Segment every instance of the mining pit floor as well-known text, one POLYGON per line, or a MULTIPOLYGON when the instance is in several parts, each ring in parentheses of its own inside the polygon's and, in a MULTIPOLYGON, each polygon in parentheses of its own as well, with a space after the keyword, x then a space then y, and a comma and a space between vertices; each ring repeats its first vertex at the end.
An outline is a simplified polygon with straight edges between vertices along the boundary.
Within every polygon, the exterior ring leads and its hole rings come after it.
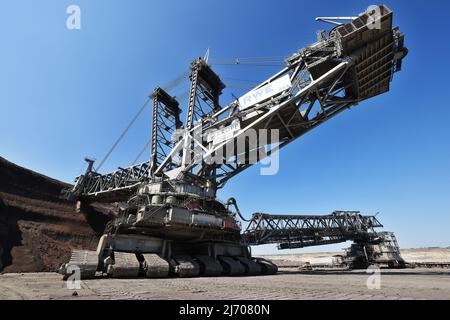
POLYGON ((175 278, 165 279, 105 279, 85 280, 81 282, 81 289, 69 289, 58 273, 30 273, 16 274, 12 273, 0 275, 0 299, 66 299, 70 300, 85 299, 172 299, 187 300, 191 299, 206 300, 210 299, 229 300, 235 299, 276 300, 284 299, 341 300, 368 300, 429 299, 450 299, 450 269, 425 269, 381 270, 380 289, 368 289, 367 282, 370 275, 364 270, 347 271, 343 270, 326 270, 302 271, 296 268, 280 268, 278 275, 250 277, 175 278))

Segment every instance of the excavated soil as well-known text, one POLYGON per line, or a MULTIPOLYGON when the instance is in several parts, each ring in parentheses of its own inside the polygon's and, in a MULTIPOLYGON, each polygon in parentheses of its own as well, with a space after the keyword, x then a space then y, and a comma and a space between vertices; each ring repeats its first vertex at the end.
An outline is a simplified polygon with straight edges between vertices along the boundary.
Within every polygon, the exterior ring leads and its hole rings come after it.
POLYGON ((69 258, 71 248, 95 249, 97 242, 111 216, 106 205, 90 210, 78 213, 75 210, 75 203, 62 200, 58 197, 62 189, 70 187, 70 185, 18 166, 0 157, 0 271, 7 272, 30 272, 55 271, 61 263, 69 258))

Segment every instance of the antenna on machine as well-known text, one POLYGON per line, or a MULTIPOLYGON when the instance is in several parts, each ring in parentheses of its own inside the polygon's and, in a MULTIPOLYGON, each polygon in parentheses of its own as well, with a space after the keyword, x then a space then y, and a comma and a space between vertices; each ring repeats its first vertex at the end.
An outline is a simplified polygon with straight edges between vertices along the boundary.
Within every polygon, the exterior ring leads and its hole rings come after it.
POLYGON ((351 16, 353 17, 316 17, 316 19, 314 20, 324 22, 336 25, 338 25, 338 26, 343 24, 344 23, 340 21, 352 21, 359 17, 357 17, 351 16))
POLYGON ((208 47, 203 60, 207 63, 208 63, 210 52, 210 47, 208 47))

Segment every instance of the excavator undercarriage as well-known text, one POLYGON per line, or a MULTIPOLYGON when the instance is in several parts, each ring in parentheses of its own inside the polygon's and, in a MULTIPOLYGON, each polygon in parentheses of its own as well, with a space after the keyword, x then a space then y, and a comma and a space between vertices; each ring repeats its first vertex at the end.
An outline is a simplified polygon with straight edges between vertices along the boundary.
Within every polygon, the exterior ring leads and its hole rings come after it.
POLYGON ((105 235, 101 238, 97 251, 74 250, 70 261, 62 267, 61 272, 67 276, 79 267, 81 271, 81 278, 86 279, 101 275, 106 275, 116 278, 141 277, 157 278, 173 276, 178 277, 215 276, 226 275, 230 276, 247 275, 261 275, 276 274, 277 266, 270 261, 260 258, 252 258, 248 247, 240 244, 211 242, 197 243, 187 243, 163 240, 146 236, 126 235, 105 235))

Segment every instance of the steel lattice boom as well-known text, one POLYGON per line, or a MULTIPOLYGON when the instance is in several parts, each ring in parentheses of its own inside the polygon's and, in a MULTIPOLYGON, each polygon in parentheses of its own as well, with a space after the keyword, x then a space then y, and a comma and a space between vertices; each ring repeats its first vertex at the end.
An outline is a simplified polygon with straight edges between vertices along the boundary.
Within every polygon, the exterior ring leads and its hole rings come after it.
POLYGON ((374 216, 364 216, 356 211, 336 211, 329 215, 275 215, 260 213, 254 213, 244 234, 244 239, 251 245, 256 245, 277 243, 280 249, 287 249, 298 248, 344 242, 351 240, 357 242, 368 242, 377 236, 374 228, 384 227, 374 216))
POLYGON ((180 128, 176 100, 164 93, 154 95, 154 106, 160 105, 162 100, 171 105, 169 114, 162 109, 154 108, 153 119, 152 159, 148 162, 103 175, 89 172, 78 181, 73 192, 82 197, 95 197, 108 192, 110 200, 120 200, 123 189, 133 189, 141 182, 162 178, 187 182, 205 186, 207 182, 214 190, 222 188, 229 179, 255 163, 248 161, 252 152, 258 149, 258 161, 285 146, 343 111, 365 100, 388 91, 394 73, 401 69, 402 60, 408 51, 403 45, 404 37, 397 28, 392 27, 392 12, 384 5, 378 7, 378 16, 372 17, 370 12, 363 13, 348 23, 339 25, 327 34, 321 33, 317 42, 299 51, 286 59, 286 67, 256 87, 247 94, 223 107, 219 106, 219 97, 225 85, 206 62, 200 58, 191 64, 191 89, 184 128, 187 132, 178 140, 163 139, 157 134, 162 128, 171 133, 180 128), (236 145, 239 139, 244 139, 251 129, 279 130, 279 147, 260 153, 263 148, 271 145, 271 141, 261 141, 259 137, 255 146, 249 146, 241 155, 237 149, 232 156, 224 159, 222 164, 211 165, 202 160, 213 157, 236 145), (199 129, 206 133, 212 130, 229 130, 233 133, 220 141, 195 141, 193 132, 199 129), (171 123, 158 124, 163 117, 162 112, 169 116, 171 123), (170 147, 163 153, 157 148, 158 144, 170 147), (194 155, 194 148, 200 148, 201 152, 194 155), (181 160, 174 163, 174 158, 180 155, 181 160))

